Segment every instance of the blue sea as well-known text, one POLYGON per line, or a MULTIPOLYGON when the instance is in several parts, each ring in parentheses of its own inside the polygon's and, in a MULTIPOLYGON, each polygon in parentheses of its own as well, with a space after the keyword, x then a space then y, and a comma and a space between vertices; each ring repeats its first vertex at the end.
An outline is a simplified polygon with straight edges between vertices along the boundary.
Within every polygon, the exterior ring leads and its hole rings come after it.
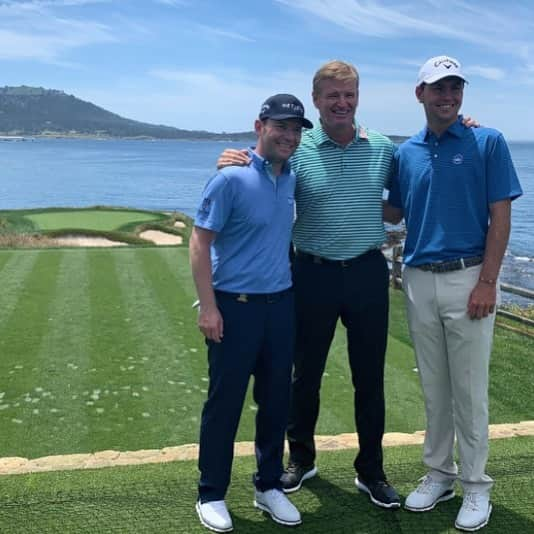
MULTIPOLYGON (((175 210, 193 216, 205 182, 214 172, 217 157, 225 147, 241 148, 243 143, 203 141, 164 141, 61 139, 37 139, 22 141, 0 141, 0 209, 40 208, 45 207, 77 207, 97 205, 108 205, 160 210, 175 210)), ((502 279, 508 283, 534 289, 534 233, 531 228, 529 211, 534 204, 534 143, 510 143, 510 149, 525 194, 513 203, 512 233, 502 272, 502 279)))

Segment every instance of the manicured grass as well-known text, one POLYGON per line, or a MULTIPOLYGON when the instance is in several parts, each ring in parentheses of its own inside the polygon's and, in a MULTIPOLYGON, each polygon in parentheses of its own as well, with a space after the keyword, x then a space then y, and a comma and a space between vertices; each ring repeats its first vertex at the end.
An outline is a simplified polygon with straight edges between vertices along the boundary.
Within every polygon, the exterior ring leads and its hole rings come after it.
MULTIPOLYGON (((196 297, 191 279, 187 250, 183 247, 113 249, 66 249, 0 250, 0 279, 2 283, 0 304, 0 456, 38 457, 46 455, 95 451, 108 449, 131 450, 179 445, 198 441, 199 416, 208 385, 205 346, 196 326, 196 311, 190 308, 196 297)), ((408 336, 401 292, 393 291, 386 375, 387 431, 411 432, 424 429, 424 409, 411 347, 408 336)), ((530 369, 534 340, 497 329, 491 368, 491 422, 498 423, 531 419, 534 400, 530 369)), ((354 431, 351 385, 343 330, 340 326, 335 339, 323 381, 321 413, 317 429, 319 435, 354 431)), ((249 394, 246 400, 238 436, 239 441, 253 441, 255 406, 249 394)))
MULTIPOLYGON (((198 474, 195 461, 84 471, 56 472, 2 477, 0 488, 0 527, 3 534, 52 533, 155 533, 206 534, 207 530, 200 525, 194 509, 198 474)), ((295 532, 320 534, 401 533, 455 533, 454 521, 461 503, 461 489, 457 486, 457 496, 426 513, 414 513, 403 510, 392 511, 376 508, 366 495, 358 492, 354 485, 353 450, 318 453, 319 476, 305 483, 302 490, 289 496, 302 513, 303 523, 295 532)), ((488 470, 496 482, 492 495, 493 514, 483 533, 492 534, 533 532, 534 523, 534 488, 533 437, 492 440, 488 470)), ((288 532, 288 528, 276 524, 252 505, 253 493, 251 474, 255 469, 254 457, 235 458, 232 483, 226 499, 234 522, 235 532, 243 534, 288 532)), ((403 498, 413 489, 424 470, 420 459, 423 448, 417 446, 385 448, 385 466, 391 480, 403 498)))
POLYGON ((100 209, 96 210, 88 209, 86 210, 75 210, 45 211, 38 213, 28 213, 26 216, 35 226, 39 230, 43 231, 52 230, 58 230, 64 228, 75 228, 106 231, 118 230, 126 225, 130 225, 133 223, 139 224, 150 221, 156 221, 165 218, 162 214, 148 212, 144 211, 126 210, 111 210, 100 209))

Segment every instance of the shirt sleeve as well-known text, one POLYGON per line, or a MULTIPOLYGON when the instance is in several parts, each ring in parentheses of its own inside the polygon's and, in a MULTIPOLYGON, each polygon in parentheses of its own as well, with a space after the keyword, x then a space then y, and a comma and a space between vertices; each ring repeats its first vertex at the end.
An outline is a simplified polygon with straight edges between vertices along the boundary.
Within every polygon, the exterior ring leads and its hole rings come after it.
POLYGON ((232 208, 232 188, 228 179, 224 174, 219 172, 209 180, 204 189, 199 207, 196 214, 194 224, 198 227, 216 232, 220 232, 228 219, 232 208))
POLYGON ((489 204, 502 200, 509 199, 513 200, 523 194, 516 171, 514 167, 509 149, 503 136, 499 133, 495 138, 493 145, 489 152, 489 159, 486 166, 487 174, 487 200, 489 204))
POLYGON ((395 155, 398 149, 397 145, 391 141, 391 160, 389 172, 387 177, 385 181, 384 188, 388 190, 392 189, 391 188, 393 178, 395 171, 395 155))
POLYGON ((399 153, 398 148, 394 155, 392 163, 392 171, 389 186, 388 203, 393 206, 397 208, 403 208, 402 204, 400 187, 399 172, 399 153))

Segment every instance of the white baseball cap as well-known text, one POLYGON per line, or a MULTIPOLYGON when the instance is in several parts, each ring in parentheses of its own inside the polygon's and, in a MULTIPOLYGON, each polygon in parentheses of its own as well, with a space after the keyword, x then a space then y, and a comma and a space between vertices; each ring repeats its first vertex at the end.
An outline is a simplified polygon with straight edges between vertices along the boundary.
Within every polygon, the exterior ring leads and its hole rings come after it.
POLYGON ((426 61, 419 71, 417 82, 417 87, 423 83, 431 84, 436 82, 443 78, 450 76, 456 76, 468 83, 468 81, 462 72, 460 62, 454 58, 443 55, 441 56, 433 57, 426 61))

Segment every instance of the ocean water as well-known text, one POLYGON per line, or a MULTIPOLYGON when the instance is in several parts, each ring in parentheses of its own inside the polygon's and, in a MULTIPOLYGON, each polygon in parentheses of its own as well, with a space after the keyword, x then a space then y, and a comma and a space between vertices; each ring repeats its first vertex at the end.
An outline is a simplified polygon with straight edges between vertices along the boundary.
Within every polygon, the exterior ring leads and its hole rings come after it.
MULTIPOLYGON (((52 139, 37 139, 25 141, 0 141, 0 209, 40 208, 45 207, 79 207, 97 205, 108 205, 161 210, 177 210, 193 217, 205 182, 214 173, 217 157, 225 147, 241 148, 244 144, 224 141, 159 141, 52 139)), ((502 280, 534 290, 534 233, 531 228, 530 213, 534 204, 534 143, 510 143, 510 149, 525 194, 513 203, 511 237, 502 272, 502 280)), ((511 298, 505 294, 504 300, 525 303, 522 299, 511 298)))

